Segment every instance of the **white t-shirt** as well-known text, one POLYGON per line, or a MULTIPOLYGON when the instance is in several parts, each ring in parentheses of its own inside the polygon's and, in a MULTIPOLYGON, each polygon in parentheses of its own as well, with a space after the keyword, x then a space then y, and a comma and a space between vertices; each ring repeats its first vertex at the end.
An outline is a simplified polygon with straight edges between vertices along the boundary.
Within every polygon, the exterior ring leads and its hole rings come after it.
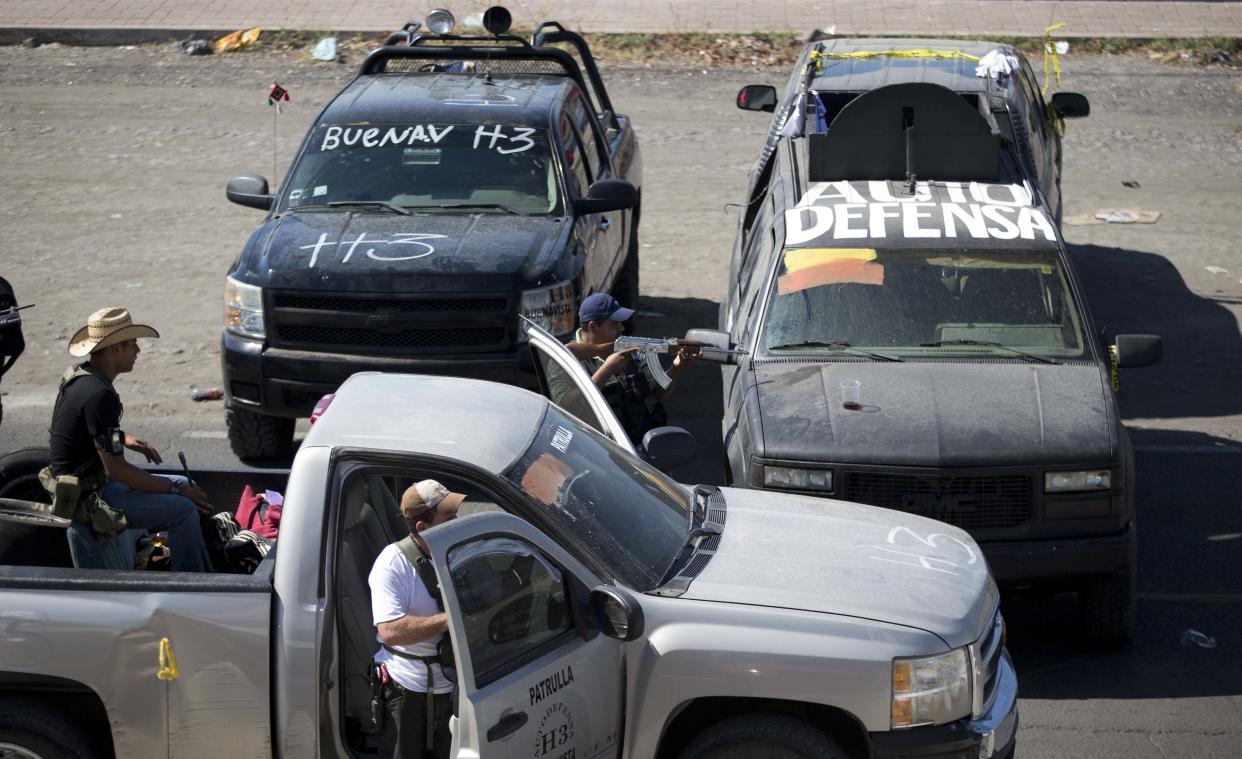
MULTIPOLYGON (((409 614, 415 616, 433 616, 441 611, 412 566, 395 544, 390 544, 381 551, 374 564, 368 578, 371 594, 373 624, 388 622, 409 614)), ((374 658, 375 663, 384 663, 390 676, 403 687, 414 692, 427 692, 426 669, 428 665, 394 655, 381 646, 374 658)), ((394 647, 398 650, 417 656, 436 656, 440 636, 414 644, 394 647)), ((444 676, 438 664, 430 664, 434 682, 433 693, 450 693, 453 686, 444 676)), ((383 643, 377 632, 377 641, 383 643)))

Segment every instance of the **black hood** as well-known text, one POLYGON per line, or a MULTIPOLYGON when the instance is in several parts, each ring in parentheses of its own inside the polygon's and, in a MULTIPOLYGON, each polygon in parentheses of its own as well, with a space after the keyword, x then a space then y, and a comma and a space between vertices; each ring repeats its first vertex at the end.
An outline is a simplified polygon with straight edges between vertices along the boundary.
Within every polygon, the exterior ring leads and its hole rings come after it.
POLYGON ((407 216, 387 212, 305 211, 272 217, 253 238, 253 247, 241 261, 245 279, 252 284, 279 289, 315 289, 372 292, 400 290, 408 292, 511 291, 531 285, 557 263, 565 246, 556 244, 559 236, 566 231, 567 220, 560 217, 536 217, 495 214, 415 214, 407 216))
POLYGON ((755 365, 758 403, 763 434, 763 457, 770 460, 816 461, 929 467, 1060 464, 1096 465, 1114 459, 1113 413, 1099 369, 1090 363, 1050 365, 1013 362, 797 363, 774 362, 755 365), (842 379, 860 381, 862 410, 843 409, 839 390, 842 379))

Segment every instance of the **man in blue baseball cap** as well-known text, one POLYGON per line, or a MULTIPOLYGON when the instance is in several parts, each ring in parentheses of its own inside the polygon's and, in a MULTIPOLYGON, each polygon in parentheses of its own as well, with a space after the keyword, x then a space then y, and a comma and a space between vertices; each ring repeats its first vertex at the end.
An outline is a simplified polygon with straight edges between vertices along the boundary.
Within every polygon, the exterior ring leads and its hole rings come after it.
POLYGON ((613 342, 625 332, 625 323, 635 314, 634 310, 623 306, 610 293, 598 292, 590 295, 582 301, 579 310, 579 327, 573 341, 566 346, 580 360, 608 402, 632 441, 639 444, 647 430, 667 424, 668 415, 662 402, 670 395, 682 370, 698 359, 701 351, 695 347, 682 347, 666 372, 673 382, 666 388, 661 388, 643 363, 633 360, 634 349, 614 351, 613 342))

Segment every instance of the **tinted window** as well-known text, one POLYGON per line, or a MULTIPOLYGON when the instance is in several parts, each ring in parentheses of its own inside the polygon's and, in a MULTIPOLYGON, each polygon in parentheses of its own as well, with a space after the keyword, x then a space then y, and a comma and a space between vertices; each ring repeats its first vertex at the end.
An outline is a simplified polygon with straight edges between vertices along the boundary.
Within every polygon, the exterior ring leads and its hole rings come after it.
POLYGON ((576 94, 570 98, 569 106, 583 149, 584 156, 588 164, 590 176, 598 179, 601 175, 601 159, 595 134, 591 124, 593 117, 582 97, 576 94))
POLYGON ((688 532, 689 496, 683 487, 554 406, 550 406, 531 446, 504 475, 546 511, 559 529, 599 559, 626 585, 640 591, 654 589, 678 553, 688 532))
POLYGON ((547 382, 549 399, 602 434, 607 434, 606 425, 601 422, 574 379, 556 360, 541 349, 536 349, 535 355, 540 364, 547 382))
POLYGON ((314 131, 293 175, 283 202, 291 208, 341 201, 383 201, 410 208, 440 208, 462 204, 476 211, 499 205, 523 214, 548 214, 560 206, 547 130, 501 124, 485 125, 373 124, 369 125, 323 125, 314 131))
POLYGON ((513 538, 490 538, 455 547, 448 553, 448 563, 455 593, 458 600, 476 681, 493 679, 502 670, 570 630, 573 624, 569 614, 562 571, 532 546, 513 538))
POLYGON ((570 120, 566 114, 562 113, 559 122, 559 131, 564 151, 564 157, 566 164, 569 168, 573 195, 577 197, 584 197, 591 182, 591 176, 587 170, 580 144, 570 120))
MULTIPOLYGON (((1078 357, 1083 351, 1080 321, 1058 259, 1054 252, 948 251, 898 251, 820 248, 784 250, 766 318, 763 345, 772 350, 826 350, 822 348, 798 348, 795 344, 810 341, 845 341, 856 347, 873 347, 908 355, 943 354, 960 348, 920 346, 924 342, 961 339, 988 340, 1030 352, 1052 356, 1078 357)), ((992 351, 997 357, 1012 355, 1001 349, 972 346, 971 353, 992 351)))

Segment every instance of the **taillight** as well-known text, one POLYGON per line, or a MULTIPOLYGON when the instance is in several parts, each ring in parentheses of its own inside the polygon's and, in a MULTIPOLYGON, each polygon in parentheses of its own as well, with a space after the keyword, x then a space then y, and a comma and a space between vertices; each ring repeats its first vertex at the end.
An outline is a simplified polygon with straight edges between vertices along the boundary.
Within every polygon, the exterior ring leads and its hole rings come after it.
POLYGON ((318 401, 314 407, 310 417, 310 423, 313 425, 328 409, 335 397, 335 393, 330 393, 325 395, 318 401))

